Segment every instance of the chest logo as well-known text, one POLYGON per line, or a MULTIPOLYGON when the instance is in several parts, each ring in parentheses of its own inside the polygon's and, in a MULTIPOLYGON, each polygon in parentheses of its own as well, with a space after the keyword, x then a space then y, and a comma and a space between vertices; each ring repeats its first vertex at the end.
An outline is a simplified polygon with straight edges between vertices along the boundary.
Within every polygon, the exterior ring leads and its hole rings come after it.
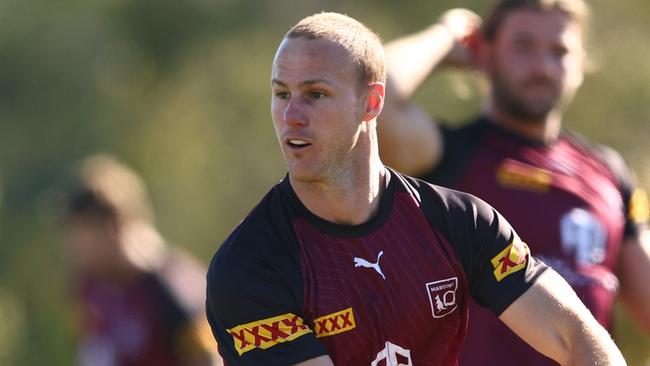
POLYGON ((378 353, 374 361, 372 361, 371 366, 385 365, 398 366, 411 366, 413 365, 411 357, 410 350, 404 348, 392 343, 387 341, 385 344, 385 348, 378 353))
POLYGON ((446 279, 427 283, 426 286, 432 310, 433 318, 441 318, 449 314, 457 308, 456 293, 458 286, 458 278, 456 277, 446 279))
POLYGON ((598 218, 590 212, 581 208, 575 208, 562 216, 560 220, 560 230, 562 246, 566 255, 574 255, 575 260, 581 264, 599 264, 605 261, 607 240, 607 233, 604 227, 598 218))
POLYGON ((383 254, 383 250, 378 253, 377 259, 375 263, 372 263, 363 258, 355 257, 354 260, 355 267, 361 267, 372 268, 385 280, 386 278, 381 269, 379 263, 380 259, 383 254))

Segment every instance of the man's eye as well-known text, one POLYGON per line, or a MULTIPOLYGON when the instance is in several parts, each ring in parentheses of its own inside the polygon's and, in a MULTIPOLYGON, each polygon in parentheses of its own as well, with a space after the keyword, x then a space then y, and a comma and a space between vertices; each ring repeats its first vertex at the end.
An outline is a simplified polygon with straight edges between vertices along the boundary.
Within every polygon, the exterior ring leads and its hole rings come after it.
POLYGON ((319 91, 314 91, 312 92, 311 93, 311 97, 314 99, 320 99, 326 96, 327 95, 323 92, 319 91))
POLYGON ((568 54, 569 52, 568 48, 563 46, 558 46, 553 48, 553 54, 557 57, 562 57, 568 54))
POLYGON ((275 96, 278 98, 283 99, 287 99, 289 98, 289 94, 288 92, 280 91, 279 92, 275 92, 275 96))

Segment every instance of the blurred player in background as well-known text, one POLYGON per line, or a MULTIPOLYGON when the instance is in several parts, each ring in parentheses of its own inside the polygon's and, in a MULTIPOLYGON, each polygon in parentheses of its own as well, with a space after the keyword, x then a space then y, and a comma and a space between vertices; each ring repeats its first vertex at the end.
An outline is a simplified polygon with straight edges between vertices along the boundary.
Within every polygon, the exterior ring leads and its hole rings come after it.
MULTIPOLYGON (((582 83, 586 59, 584 46, 588 9, 583 0, 504 0, 497 2, 482 26, 480 18, 469 10, 457 9, 446 12, 437 23, 422 31, 387 44, 388 80, 385 108, 379 119, 381 159, 399 170, 434 183, 475 194, 497 208, 530 244, 535 255, 559 272, 572 286, 599 322, 611 332, 614 301, 619 297, 644 329, 650 333, 650 243, 642 239, 648 215, 645 193, 635 187, 630 171, 618 153, 561 128, 563 112, 582 83), (409 99, 436 66, 441 63, 477 69, 485 75, 491 86, 482 114, 460 128, 439 125, 409 99)), ((474 304, 471 309, 467 342, 461 360, 464 365, 542 365, 555 363, 530 348, 488 311, 474 304)))
POLYGON ((64 251, 71 270, 72 290, 78 307, 77 311, 79 327, 78 364, 97 366, 145 366, 216 365, 221 363, 216 355, 216 347, 204 316, 205 290, 205 268, 187 254, 177 249, 168 247, 154 226, 152 211, 143 181, 134 172, 112 157, 104 155, 95 155, 84 160, 76 173, 74 185, 66 198, 64 217, 65 238, 64 251))

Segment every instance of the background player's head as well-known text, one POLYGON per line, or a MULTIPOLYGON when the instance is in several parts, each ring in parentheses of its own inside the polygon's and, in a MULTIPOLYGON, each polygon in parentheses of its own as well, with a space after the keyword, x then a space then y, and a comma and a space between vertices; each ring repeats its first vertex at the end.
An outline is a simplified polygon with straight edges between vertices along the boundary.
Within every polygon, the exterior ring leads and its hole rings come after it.
POLYGON ((588 19, 588 8, 584 0, 503 0, 497 2, 485 20, 482 30, 481 64, 491 82, 491 103, 510 115, 524 122, 541 122, 551 113, 559 113, 564 109, 582 83, 585 63, 584 36, 588 19))
POLYGON ((114 158, 107 155, 95 155, 84 160, 74 174, 75 183, 67 197, 64 209, 65 242, 64 247, 66 256, 75 272, 106 277, 118 277, 132 271, 146 268, 158 262, 164 245, 162 240, 153 225, 153 216, 145 185, 136 173, 114 158))
POLYGON ((354 165, 363 164, 368 165, 368 156, 376 150, 376 118, 383 106, 386 71, 382 44, 378 36, 358 21, 338 13, 321 13, 303 19, 288 31, 278 49, 272 66, 272 114, 276 131, 291 177, 296 180, 307 181, 323 181, 347 174, 354 165))

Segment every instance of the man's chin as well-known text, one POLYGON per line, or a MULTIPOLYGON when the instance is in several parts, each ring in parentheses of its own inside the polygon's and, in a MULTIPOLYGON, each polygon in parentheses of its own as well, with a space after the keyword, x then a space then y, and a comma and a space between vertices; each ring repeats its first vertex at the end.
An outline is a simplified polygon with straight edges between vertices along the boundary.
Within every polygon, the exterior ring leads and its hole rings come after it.
POLYGON ((523 120, 528 121, 531 123, 544 123, 557 107, 557 102, 555 99, 551 100, 547 99, 542 100, 538 99, 531 100, 510 111, 514 115, 523 120))
POLYGON ((318 174, 318 172, 312 169, 303 169, 293 167, 295 168, 289 168, 289 176, 293 182, 308 183, 314 183, 319 181, 322 179, 321 174, 318 174))

